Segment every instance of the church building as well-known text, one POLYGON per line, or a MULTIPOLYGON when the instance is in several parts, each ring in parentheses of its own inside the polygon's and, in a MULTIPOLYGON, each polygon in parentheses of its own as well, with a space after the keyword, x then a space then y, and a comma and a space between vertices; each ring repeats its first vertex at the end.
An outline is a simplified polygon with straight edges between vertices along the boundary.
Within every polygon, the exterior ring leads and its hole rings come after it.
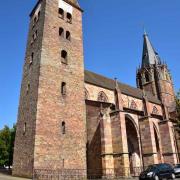
POLYGON ((41 170, 41 173, 46 170, 59 172, 65 169, 67 173, 75 171, 86 176, 90 176, 96 174, 100 177, 104 177, 110 173, 115 176, 130 176, 137 168, 142 169, 150 165, 164 162, 176 165, 179 161, 175 127, 175 119, 176 111, 175 96, 171 74, 166 63, 164 63, 150 41, 148 36, 145 32, 142 39, 144 40, 141 66, 137 70, 136 78, 137 84, 137 88, 122 83, 115 79, 111 79, 84 69, 82 18, 83 11, 76 0, 39 0, 30 14, 30 21, 28 39, 24 64, 20 98, 18 114, 17 128, 14 151, 13 176, 31 177, 37 172, 41 170))

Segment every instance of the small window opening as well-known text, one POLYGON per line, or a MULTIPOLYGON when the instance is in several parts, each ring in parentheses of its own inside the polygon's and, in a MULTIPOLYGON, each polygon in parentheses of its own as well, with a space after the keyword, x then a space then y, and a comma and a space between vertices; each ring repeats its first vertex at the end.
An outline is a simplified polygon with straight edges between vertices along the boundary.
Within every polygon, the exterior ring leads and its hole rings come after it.
POLYGON ((62 123, 62 134, 65 134, 66 132, 66 125, 64 121, 62 123))
POLYGON ((31 54, 30 63, 30 67, 33 63, 34 57, 34 53, 31 54))
POLYGON ((27 124, 25 122, 24 124, 23 131, 23 135, 27 134, 26 133, 27 124))
POLYGON ((35 41, 37 38, 37 29, 33 35, 33 40, 35 41))
POLYGON ((61 53, 61 59, 62 63, 68 64, 67 63, 67 52, 64 50, 62 50, 61 53))
POLYGON ((64 29, 60 27, 59 30, 59 36, 64 37, 64 29))
POLYGON ((37 38, 38 34, 37 29, 35 32, 35 40, 37 38))
POLYGON ((131 109, 137 110, 137 105, 133 99, 130 106, 130 110, 131 109))
POLYGON ((35 15, 33 22, 33 27, 34 27, 37 21, 37 17, 35 15))
POLYGON ((66 39, 70 41, 71 41, 71 35, 69 31, 67 31, 66 34, 66 39))
POLYGON ((38 14, 38 20, 39 20, 41 13, 41 11, 39 11, 38 14))
POLYGON ((62 82, 61 87, 61 93, 64 97, 66 94, 66 83, 64 82, 62 82))
POLYGON ((152 114, 154 114, 158 115, 159 113, 159 112, 156 106, 154 106, 153 109, 152 114))
POLYGON ((33 44, 34 40, 34 34, 31 40, 31 46, 33 44))
POLYGON ((26 92, 28 95, 30 88, 30 83, 28 81, 27 90, 26 88, 26 92))
POLYGON ((64 10, 61 8, 59 8, 58 13, 59 13, 59 17, 63 19, 64 19, 64 10))
POLYGON ((67 13, 67 22, 72 23, 72 15, 69 13, 67 13))
POLYGON ((145 78, 146 82, 149 82, 150 81, 148 73, 145 73, 145 78))

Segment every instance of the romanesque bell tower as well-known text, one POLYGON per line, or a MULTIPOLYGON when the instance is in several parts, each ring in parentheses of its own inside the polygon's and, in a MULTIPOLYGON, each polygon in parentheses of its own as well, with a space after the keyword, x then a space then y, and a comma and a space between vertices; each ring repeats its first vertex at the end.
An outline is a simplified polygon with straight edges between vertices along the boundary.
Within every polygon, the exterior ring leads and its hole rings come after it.
POLYGON ((160 99, 163 104, 167 107, 170 113, 175 111, 175 96, 174 91, 173 84, 170 72, 168 69, 167 64, 163 63, 158 54, 153 47, 146 33, 145 32, 143 36, 144 40, 143 49, 142 60, 142 64, 140 68, 138 69, 137 74, 137 84, 138 88, 145 90, 150 92, 159 99, 160 99))
POLYGON ((39 0, 30 15, 30 22, 28 39, 22 80, 20 100, 14 153, 13 172, 14 175, 32 177, 33 169, 49 169, 53 170, 60 169, 86 169, 86 137, 84 84, 84 69, 83 50, 82 27, 82 11, 77 0, 39 0))

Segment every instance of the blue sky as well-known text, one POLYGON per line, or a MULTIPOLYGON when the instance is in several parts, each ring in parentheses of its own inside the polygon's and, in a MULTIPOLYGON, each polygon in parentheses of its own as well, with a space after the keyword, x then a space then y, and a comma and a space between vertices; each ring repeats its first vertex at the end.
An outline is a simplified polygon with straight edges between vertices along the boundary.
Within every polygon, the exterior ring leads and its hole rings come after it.
MULTIPOLYGON (((142 43, 143 25, 144 25, 155 48, 163 59, 167 62, 172 74, 176 92, 180 87, 180 10, 180 0, 78 0, 84 10, 83 22, 84 42, 85 68, 112 78, 116 77, 123 82, 131 85, 136 86, 135 76, 136 68, 141 61, 142 49, 142 43)), ((36 0, 7 0, 1 2, 0 11, 1 26, 0 31, 0 83, 0 129, 6 124, 10 126, 16 122, 22 74, 22 70, 24 59, 28 28, 29 19, 28 15, 35 4, 36 0)))

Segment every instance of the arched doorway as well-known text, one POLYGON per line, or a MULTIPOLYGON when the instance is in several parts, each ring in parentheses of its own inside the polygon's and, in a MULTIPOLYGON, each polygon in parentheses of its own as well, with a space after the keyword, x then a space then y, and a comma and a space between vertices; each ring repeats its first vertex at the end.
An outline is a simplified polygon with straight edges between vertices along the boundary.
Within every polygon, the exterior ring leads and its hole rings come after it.
POLYGON ((135 124, 134 123, 132 118, 128 115, 127 114, 125 118, 126 122, 126 130, 127 136, 128 150, 129 156, 130 172, 131 174, 135 174, 136 173, 136 169, 140 167, 141 167, 140 149, 139 147, 138 130, 135 124))
POLYGON ((161 157, 160 147, 159 143, 159 139, 156 127, 155 126, 154 124, 154 135, 155 139, 156 149, 158 161, 158 163, 161 163, 162 162, 161 157))

